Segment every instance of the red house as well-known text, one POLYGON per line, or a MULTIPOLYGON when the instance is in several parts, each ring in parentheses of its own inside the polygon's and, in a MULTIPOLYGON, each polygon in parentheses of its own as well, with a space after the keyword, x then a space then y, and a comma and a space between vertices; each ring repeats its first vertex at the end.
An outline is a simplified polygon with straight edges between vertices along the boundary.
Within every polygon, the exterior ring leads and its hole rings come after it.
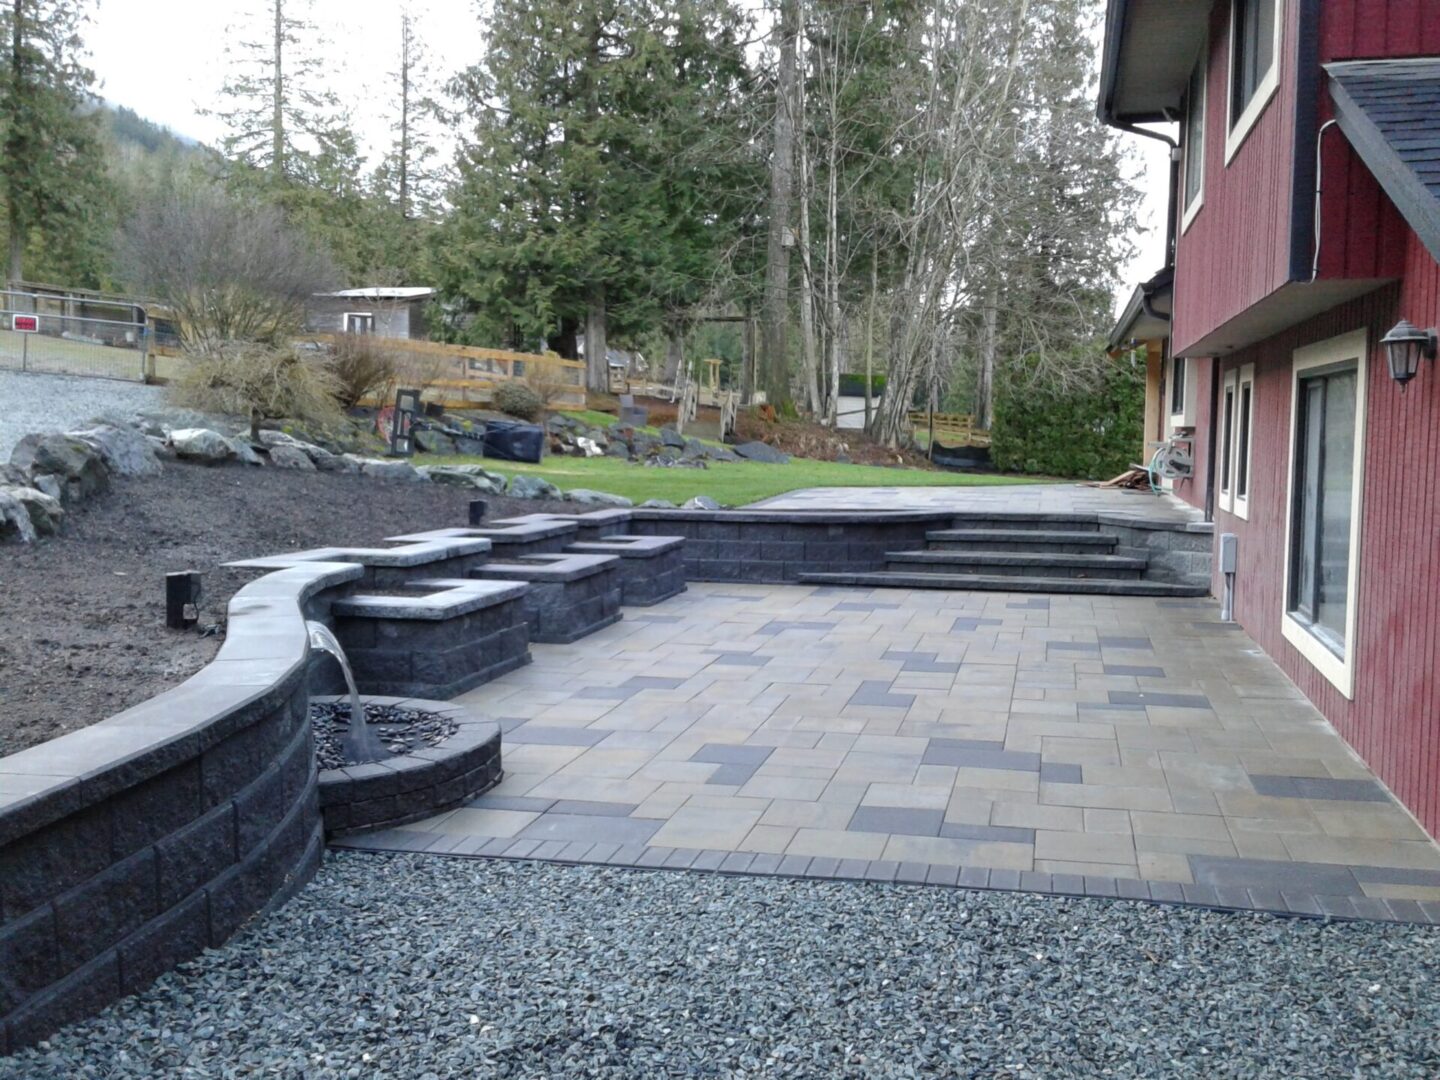
POLYGON ((1216 595, 1233 585, 1233 614, 1434 836, 1440 833, 1440 492, 1430 471, 1440 460, 1440 376, 1433 329, 1440 321, 1440 0, 1109 0, 1099 107, 1101 119, 1125 131, 1147 124, 1175 125, 1167 267, 1137 292, 1111 344, 1148 340, 1156 354, 1150 441, 1185 440, 1193 450, 1193 474, 1174 483, 1175 493, 1213 517, 1217 533, 1235 536, 1234 578, 1215 568, 1216 595))

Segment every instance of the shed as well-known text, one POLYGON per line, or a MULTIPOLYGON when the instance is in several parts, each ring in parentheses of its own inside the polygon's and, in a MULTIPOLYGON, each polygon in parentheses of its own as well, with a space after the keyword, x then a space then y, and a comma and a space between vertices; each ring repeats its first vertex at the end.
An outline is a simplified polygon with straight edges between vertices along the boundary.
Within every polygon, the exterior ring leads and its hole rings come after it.
POLYGON ((429 336, 424 310, 435 294, 435 290, 427 287, 365 287, 318 294, 313 297, 307 313, 306 327, 310 332, 329 334, 349 332, 372 334, 380 338, 422 340, 429 336))

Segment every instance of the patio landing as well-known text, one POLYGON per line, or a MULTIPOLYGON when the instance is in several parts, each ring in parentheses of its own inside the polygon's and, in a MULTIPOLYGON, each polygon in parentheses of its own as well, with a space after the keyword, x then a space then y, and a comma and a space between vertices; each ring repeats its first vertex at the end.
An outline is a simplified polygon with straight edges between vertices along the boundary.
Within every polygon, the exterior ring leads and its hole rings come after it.
POLYGON ((536 645, 533 663, 458 699, 503 725, 505 780, 467 807, 410 827, 338 840, 350 848, 1031 890, 1343 917, 1440 922, 1440 850, 1243 631, 1218 621, 1214 601, 705 584, 572 645, 536 645))

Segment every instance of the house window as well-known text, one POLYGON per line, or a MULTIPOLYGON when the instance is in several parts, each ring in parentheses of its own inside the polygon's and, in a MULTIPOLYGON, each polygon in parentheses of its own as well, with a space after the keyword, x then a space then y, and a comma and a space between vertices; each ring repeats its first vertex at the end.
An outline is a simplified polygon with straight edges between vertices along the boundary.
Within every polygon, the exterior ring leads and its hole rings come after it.
POLYGON ((1359 533, 1364 424, 1365 335, 1362 331, 1296 353, 1293 396, 1284 634, 1314 666, 1349 698, 1353 692, 1359 533))
POLYGON ((354 312, 343 314, 343 328, 345 333, 366 334, 373 334, 375 321, 373 313, 363 313, 354 312))
POLYGON ((1231 371, 1225 377, 1221 411, 1219 458, 1220 508, 1243 519, 1248 519, 1248 499, 1250 479, 1250 455, 1254 378, 1254 365, 1248 365, 1231 371))
POLYGON ((1187 362, 1185 357, 1173 357, 1171 361, 1170 410, 1173 419, 1183 424, 1183 419, 1186 409, 1186 396, 1187 362))
POLYGON ((1278 72, 1283 26, 1281 0, 1232 0, 1229 121, 1230 130, 1227 140, 1227 163, 1243 141, 1278 86, 1278 72))
POLYGON ((1207 56, 1202 55, 1192 74, 1186 97, 1183 139, 1184 159, 1184 183, 1182 217, 1182 230, 1188 226, 1203 203, 1204 171, 1205 93, 1207 56))

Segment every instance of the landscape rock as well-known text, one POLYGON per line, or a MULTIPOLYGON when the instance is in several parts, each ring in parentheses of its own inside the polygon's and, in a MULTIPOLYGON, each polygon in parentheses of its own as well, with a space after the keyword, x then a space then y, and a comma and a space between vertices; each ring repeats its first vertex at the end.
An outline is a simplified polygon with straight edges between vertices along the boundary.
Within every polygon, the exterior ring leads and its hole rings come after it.
POLYGON ((415 446, 422 451, 435 454, 454 455, 457 451, 455 440, 443 432, 427 429, 416 429, 412 435, 415 446))
POLYGON ((746 460, 764 463, 783 464, 788 463, 790 459, 789 455, 765 443, 758 441, 753 441, 738 445, 734 449, 734 453, 746 460))
POLYGON ((37 474, 33 479, 31 486, 56 500, 62 500, 65 486, 59 477, 49 474, 37 474))
POLYGON ((302 445, 301 441, 282 431, 263 429, 258 432, 258 441, 267 448, 278 446, 298 446, 302 445))
POLYGON ((606 456, 627 460, 632 456, 629 447, 623 442, 616 440, 609 443, 604 452, 606 456))
POLYGON ((456 453, 465 456, 483 456, 484 446, 482 439, 467 435, 454 437, 456 453))
POLYGON ((562 495, 559 489, 553 484, 539 477, 521 473, 516 473, 510 477, 505 493, 511 497, 523 499, 561 499, 562 495))
POLYGON ((27 508, 19 499, 5 491, 0 491, 0 542, 32 543, 36 538, 36 531, 27 508))
POLYGON ((397 482, 422 482, 426 479, 410 464, 404 461, 353 457, 346 455, 358 464, 362 475, 375 479, 397 482))
POLYGON ((158 475, 163 468, 145 435, 132 427, 101 424, 88 429, 69 433, 92 447, 99 455, 111 474, 122 476, 158 475))
POLYGON ((584 456, 588 458, 603 456, 604 450, 601 445, 595 440, 582 436, 578 436, 575 441, 577 446, 584 456))
POLYGON ((262 458, 249 441, 248 437, 236 435, 229 440, 231 446, 235 453, 236 459, 243 464, 258 466, 263 464, 262 458))
POLYGON ((565 494, 565 500, 587 505, 621 507, 630 507, 634 505, 632 500, 616 494, 581 488, 571 490, 565 494))
POLYGON ((169 434, 170 443, 180 459, 210 464, 221 464, 236 457, 235 448, 226 437, 215 431, 203 428, 173 429, 169 434))
POLYGON ((646 509, 675 509, 677 505, 669 500, 663 499, 650 499, 640 504, 639 508, 646 509))
POLYGON ((721 462, 738 462, 743 460, 740 456, 728 448, 722 447, 710 447, 709 460, 721 462))
POLYGON ((715 500, 708 496, 702 495, 698 495, 685 502, 680 509, 695 510, 719 510, 723 507, 715 500))
POLYGON ((53 535, 60 527, 64 514, 60 500, 35 488, 22 486, 18 487, 0 487, 0 494, 20 504, 27 514, 36 535, 41 536, 53 535))
POLYGON ((317 471, 317 467, 305 450, 298 446, 278 444, 271 446, 269 452, 271 465, 277 468, 288 469, 311 472, 317 471))
POLYGON ((361 467, 352 459, 344 455, 334 454, 318 446, 310 444, 300 444, 300 448, 307 454, 318 471, 323 472, 346 473, 358 473, 361 467))
POLYGON ((68 435, 34 435, 23 438, 11 454, 11 464, 32 476, 51 475, 66 499, 87 498, 108 489, 110 471, 98 451, 84 440, 68 435))
POLYGON ((416 469, 419 473, 431 482, 469 488, 489 494, 500 495, 505 492, 505 481, 503 477, 488 473, 477 466, 421 466, 416 469))
POLYGON ((686 439, 672 427, 666 426, 661 429, 659 437, 660 441, 666 446, 678 449, 683 449, 686 444, 686 439))

